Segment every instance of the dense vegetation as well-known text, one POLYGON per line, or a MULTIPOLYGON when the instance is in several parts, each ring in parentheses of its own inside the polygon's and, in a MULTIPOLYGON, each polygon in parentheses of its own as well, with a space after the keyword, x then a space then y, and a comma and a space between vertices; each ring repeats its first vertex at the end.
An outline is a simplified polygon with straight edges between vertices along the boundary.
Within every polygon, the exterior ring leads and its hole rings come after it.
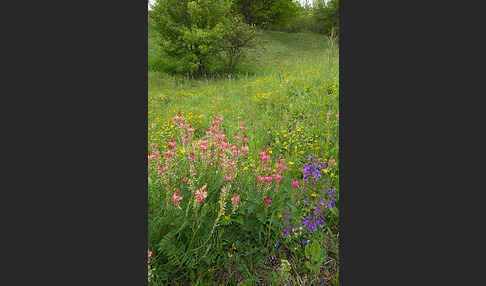
MULTIPOLYGON (((266 32, 261 36, 265 43, 262 47, 250 51, 243 68, 252 72, 222 78, 200 79, 149 71, 149 148, 150 152, 149 185, 149 248, 152 253, 150 264, 152 274, 151 285, 184 285, 167 281, 192 281, 193 285, 236 285, 245 281, 246 285, 270 285, 282 279, 293 285, 316 285, 320 281, 331 282, 337 280, 338 242, 339 175, 338 168, 338 71, 337 50, 328 50, 329 42, 327 38, 313 34, 290 34, 279 32, 266 32), (214 161, 211 168, 202 150, 210 147, 210 142, 217 142, 223 133, 231 145, 220 162, 214 161), (312 215, 316 206, 324 213, 325 223, 310 232, 305 220, 312 215), (335 206, 325 211, 320 202, 331 202, 334 193, 335 206), (263 156, 270 157, 266 163, 271 170, 261 169, 263 156), (215 134, 207 134, 216 118, 215 134), (237 207, 232 203, 236 193, 239 198, 237 207), (230 167, 222 167, 221 163, 229 163, 230 167), (279 164, 284 167, 280 173, 279 164)), ((149 55, 161 53, 152 43, 149 55)))
MULTIPOLYGON (((187 1, 159 0, 149 19, 148 88, 148 239, 148 267, 149 285, 337 285, 339 246, 339 175, 338 48, 336 34, 292 33, 268 30, 270 26, 290 23, 290 18, 280 21, 268 15, 265 29, 248 25, 248 18, 228 2, 212 0, 187 1)), ((252 22, 259 23, 258 13, 254 13, 252 22)))
POLYGON ((266 1, 248 0, 156 0, 149 14, 149 21, 159 35, 155 43, 160 47, 161 54, 157 62, 159 70, 171 73, 181 73, 193 76, 205 77, 223 73, 234 73, 237 66, 244 57, 249 48, 256 47, 259 43, 257 39, 259 30, 277 30, 289 32, 311 32, 334 36, 338 34, 338 14, 339 0, 332 0, 327 2, 323 0, 316 0, 312 6, 308 5, 303 6, 291 0, 270 0, 266 1))

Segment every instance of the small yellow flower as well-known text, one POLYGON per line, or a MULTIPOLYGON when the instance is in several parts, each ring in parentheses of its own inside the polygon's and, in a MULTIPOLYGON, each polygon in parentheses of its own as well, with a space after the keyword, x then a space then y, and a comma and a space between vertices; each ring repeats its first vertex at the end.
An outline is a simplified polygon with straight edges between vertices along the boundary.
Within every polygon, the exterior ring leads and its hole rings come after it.
POLYGON ((244 171, 248 170, 248 167, 246 165, 243 169, 244 171))
POLYGON ((311 193, 312 198, 313 197, 316 197, 318 195, 315 193, 311 193))
POLYGON ((292 165, 295 163, 291 161, 290 160, 289 164, 292 165))
POLYGON ((282 214, 279 212, 277 215, 278 218, 282 218, 282 214))
POLYGON ((328 173, 328 169, 325 169, 323 170, 326 175, 328 173))
POLYGON ((225 219, 228 220, 230 219, 230 216, 225 216, 225 219))
POLYGON ((272 154, 272 150, 267 151, 270 153, 268 154, 272 154))

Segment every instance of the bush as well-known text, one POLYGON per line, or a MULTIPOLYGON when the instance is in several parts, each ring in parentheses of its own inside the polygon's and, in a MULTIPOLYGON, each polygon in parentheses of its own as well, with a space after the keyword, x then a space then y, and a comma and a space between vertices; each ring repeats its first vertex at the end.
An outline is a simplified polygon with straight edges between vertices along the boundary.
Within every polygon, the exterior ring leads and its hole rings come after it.
POLYGON ((231 20, 231 30, 224 37, 224 52, 226 56, 227 60, 227 66, 229 71, 232 72, 234 71, 236 66, 243 56, 246 48, 254 47, 259 43, 257 40, 257 33, 256 29, 244 23, 240 16, 234 16, 231 20))
POLYGON ((153 7, 153 11, 150 16, 154 23, 154 27, 160 35, 158 42, 162 50, 164 59, 159 62, 167 72, 175 72, 193 75, 200 75, 217 72, 227 69, 233 71, 245 48, 254 44, 255 31, 236 17, 231 14, 231 1, 209 0, 190 1, 186 0, 158 0, 153 7))

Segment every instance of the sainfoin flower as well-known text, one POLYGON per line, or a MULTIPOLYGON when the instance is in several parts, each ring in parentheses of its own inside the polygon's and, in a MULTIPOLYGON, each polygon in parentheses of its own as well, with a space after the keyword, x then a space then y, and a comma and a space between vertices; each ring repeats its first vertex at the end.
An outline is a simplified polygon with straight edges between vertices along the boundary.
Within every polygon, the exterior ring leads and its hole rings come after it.
POLYGON ((197 190, 196 189, 195 196, 199 201, 200 202, 204 201, 207 196, 207 192, 206 191, 207 184, 206 183, 203 187, 197 190))
POLYGON ((226 175, 225 176, 225 181, 231 181, 232 180, 232 176, 228 174, 226 175))
POLYGON ((279 174, 273 174, 272 176, 275 181, 278 182, 282 179, 283 175, 279 174))
POLYGON ((298 188, 299 187, 299 183, 297 179, 295 179, 292 183, 292 187, 294 188, 298 188))
POLYGON ((269 198, 267 198, 263 201, 268 205, 270 205, 272 201, 272 199, 268 197, 269 198))
POLYGON ((184 199, 182 198, 184 197, 180 196, 180 191, 177 189, 176 189, 171 199, 172 199, 173 202, 180 208, 179 204, 178 206, 180 200, 184 199))
POLYGON ((239 202, 240 198, 238 194, 236 193, 233 194, 235 195, 231 198, 233 199, 231 199, 233 204, 237 204, 239 202))

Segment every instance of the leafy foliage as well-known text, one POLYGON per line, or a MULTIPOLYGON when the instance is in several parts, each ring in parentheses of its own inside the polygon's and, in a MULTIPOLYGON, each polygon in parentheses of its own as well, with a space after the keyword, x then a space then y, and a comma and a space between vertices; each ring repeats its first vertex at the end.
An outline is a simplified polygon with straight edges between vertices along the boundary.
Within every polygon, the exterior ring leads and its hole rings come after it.
POLYGON ((252 25, 256 25, 264 28, 265 27, 273 25, 283 25, 296 15, 299 5, 291 0, 268 0, 264 1, 252 0, 234 0, 234 10, 243 15, 246 23, 252 25))
POLYGON ((234 69, 243 52, 244 48, 251 46, 255 43, 255 30, 241 22, 238 17, 231 14, 231 1, 225 0, 157 0, 150 15, 155 28, 159 36, 158 43, 164 53, 162 66, 166 71, 183 73, 193 75, 201 75, 224 70, 225 56, 229 57, 227 63, 230 70, 234 69))

